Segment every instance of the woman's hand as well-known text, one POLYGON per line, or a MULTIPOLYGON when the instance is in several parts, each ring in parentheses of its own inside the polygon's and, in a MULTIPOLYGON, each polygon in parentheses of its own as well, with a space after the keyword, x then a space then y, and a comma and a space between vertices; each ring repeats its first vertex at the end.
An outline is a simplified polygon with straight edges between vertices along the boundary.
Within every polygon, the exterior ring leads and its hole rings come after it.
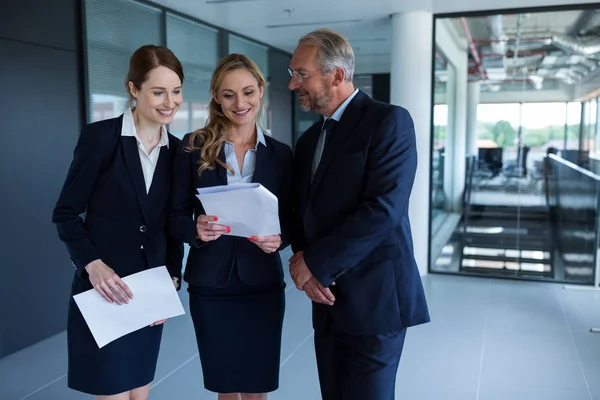
POLYGON ((218 217, 212 216, 200 215, 197 220, 196 226, 197 232, 197 238, 205 242, 212 241, 218 239, 222 235, 230 232, 230 227, 208 222, 213 222, 218 221, 218 217))
MULTIPOLYGON (((168 319, 163 319, 150 324, 150 326, 157 326, 165 323, 168 319)), ((179 280, 178 278, 172 277, 172 280, 176 291, 179 285, 179 280)))
POLYGON ((282 240, 280 235, 273 235, 269 236, 254 236, 248 239, 253 242, 266 253, 270 254, 278 250, 281 245, 282 240))
POLYGON ((89 276, 90 281, 93 286, 108 302, 120 305, 124 303, 128 303, 129 299, 133 299, 133 294, 129 288, 114 271, 98 258, 97 260, 90 262, 85 268, 89 276))

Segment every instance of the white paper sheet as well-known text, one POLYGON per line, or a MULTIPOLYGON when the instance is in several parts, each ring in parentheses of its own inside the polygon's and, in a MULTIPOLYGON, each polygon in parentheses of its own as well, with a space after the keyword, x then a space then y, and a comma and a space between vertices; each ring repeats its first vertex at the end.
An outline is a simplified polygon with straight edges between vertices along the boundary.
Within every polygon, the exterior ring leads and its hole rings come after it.
POLYGON ((230 235, 244 237, 276 235, 281 233, 280 229, 277 197, 259 183, 247 183, 218 186, 198 189, 198 197, 202 204, 207 215, 213 215, 218 217, 217 224, 228 225, 231 229, 230 235))
POLYGON ((161 266, 147 270, 122 278, 132 291, 134 299, 129 299, 129 303, 120 305, 108 302, 94 289, 75 295, 74 299, 91 331, 96 342, 100 348, 113 341, 127 334, 147 326, 157 321, 185 314, 183 307, 171 278, 165 266, 161 266))

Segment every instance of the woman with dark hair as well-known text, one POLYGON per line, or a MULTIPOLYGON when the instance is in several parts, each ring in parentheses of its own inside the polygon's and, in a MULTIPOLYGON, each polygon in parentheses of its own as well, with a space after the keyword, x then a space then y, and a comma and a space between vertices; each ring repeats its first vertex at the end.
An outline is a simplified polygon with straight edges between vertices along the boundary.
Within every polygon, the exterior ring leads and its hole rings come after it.
POLYGON ((150 384, 154 378, 164 321, 159 321, 99 348, 72 296, 93 288, 109 302, 121 305, 135 296, 121 278, 154 267, 166 265, 178 289, 184 248, 167 233, 167 221, 173 162, 180 141, 166 131, 166 125, 171 123, 182 101, 183 68, 175 55, 165 47, 148 45, 140 47, 131 57, 126 83, 131 106, 119 117, 89 124, 82 130, 67 177, 53 214, 60 238, 66 244, 75 269, 68 315, 67 335, 68 343, 68 384, 71 389, 95 395, 97 399, 126 400, 148 399, 150 384), (79 216, 85 212, 85 220, 79 216))
POLYGON ((281 336, 285 305, 283 273, 279 251, 288 245, 291 212, 290 201, 292 154, 290 147, 264 133, 258 123, 263 109, 263 97, 266 81, 254 62, 244 55, 230 54, 220 61, 212 75, 210 88, 212 96, 209 106, 209 118, 205 127, 185 136, 175 162, 173 182, 173 203, 169 226, 174 237, 191 244, 186 266, 185 277, 190 297, 190 312, 195 329, 206 389, 218 393, 219 400, 265 400, 268 392, 278 389, 281 336), (229 227, 216 223, 219 216, 207 215, 202 205, 195 196, 198 188, 249 182, 260 183, 278 198, 281 235, 245 238, 228 235, 229 227))

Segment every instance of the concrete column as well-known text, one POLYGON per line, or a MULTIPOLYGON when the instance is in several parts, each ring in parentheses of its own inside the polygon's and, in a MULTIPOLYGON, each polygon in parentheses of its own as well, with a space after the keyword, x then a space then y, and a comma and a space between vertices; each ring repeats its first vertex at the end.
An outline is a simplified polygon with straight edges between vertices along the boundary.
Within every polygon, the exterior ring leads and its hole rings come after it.
POLYGON ((413 237, 416 262, 422 275, 427 274, 429 246, 430 245, 429 228, 430 184, 430 171, 431 165, 430 158, 431 118, 432 107, 431 100, 431 75, 433 35, 433 20, 431 12, 421 11, 392 15, 392 41, 391 64, 390 103, 404 107, 409 111, 414 121, 417 149, 419 160, 415 181, 412 191, 409 208, 413 237))
POLYGON ((454 100, 453 107, 448 111, 454 115, 452 119, 453 125, 453 135, 452 139, 453 145, 453 158, 454 164, 452 169, 453 173, 452 186, 451 211, 459 213, 462 212, 463 200, 463 195, 466 179, 467 131, 467 88, 468 66, 468 59, 465 52, 464 57, 457 58, 455 61, 455 71, 454 100))
POLYGON ((467 154, 477 156, 478 152, 477 139, 477 107, 480 101, 480 82, 478 81, 468 82, 467 99, 467 154))

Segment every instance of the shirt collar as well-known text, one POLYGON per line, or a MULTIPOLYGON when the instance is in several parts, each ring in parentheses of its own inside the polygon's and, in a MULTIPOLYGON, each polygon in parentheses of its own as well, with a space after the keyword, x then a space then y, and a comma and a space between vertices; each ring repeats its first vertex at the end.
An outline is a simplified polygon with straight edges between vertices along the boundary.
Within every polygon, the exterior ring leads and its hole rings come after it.
POLYGON ((267 146, 265 136, 260 126, 256 125, 257 131, 257 141, 256 148, 257 148, 259 143, 266 147, 267 146))
MULTIPOLYGON (((339 122, 344 112, 348 105, 352 100, 358 93, 359 89, 355 89, 355 91, 342 103, 332 115, 333 116, 329 117, 339 122)), ((326 120, 329 118, 325 117, 324 119, 326 120)))
MULTIPOLYGON (((123 119, 121 136, 131 137, 135 137, 140 144, 141 141, 137 134, 132 112, 132 108, 128 108, 123 115, 123 119)), ((161 137, 157 147, 164 146, 169 147, 169 142, 167 130, 165 125, 161 125, 161 137)))
MULTIPOLYGON (((261 128, 257 123, 256 127, 257 135, 257 141, 254 149, 257 149, 259 143, 266 147, 267 145, 264 132, 263 132, 261 128)), ((233 145, 230 141, 226 141, 226 143, 233 145)))

